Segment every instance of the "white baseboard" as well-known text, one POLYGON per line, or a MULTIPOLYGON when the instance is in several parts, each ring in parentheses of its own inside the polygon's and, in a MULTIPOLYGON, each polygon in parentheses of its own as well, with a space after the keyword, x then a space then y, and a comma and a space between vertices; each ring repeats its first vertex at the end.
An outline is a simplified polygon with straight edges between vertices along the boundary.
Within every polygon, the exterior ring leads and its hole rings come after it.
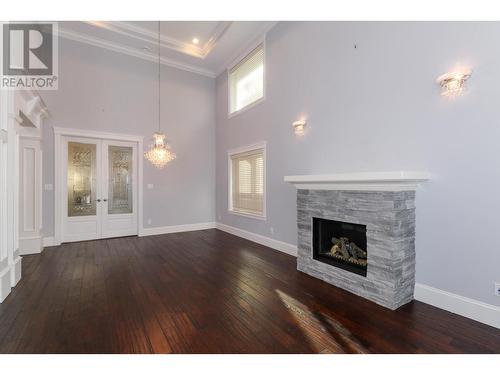
POLYGON ((52 235, 52 237, 44 237, 43 240, 43 247, 57 246, 56 245, 55 239, 52 235))
POLYGON ((246 239, 274 249, 288 254, 297 257, 297 247, 291 244, 277 240, 261 235, 244 230, 221 223, 217 223, 217 229, 221 230, 226 232, 246 239))
POLYGON ((9 266, 1 270, 0 271, 0 303, 10 294, 11 290, 11 283, 10 266, 9 266))
POLYGON ((22 272, 22 258, 18 255, 8 264, 2 263, 0 273, 0 302, 1 304, 10 293, 13 287, 15 287, 21 278, 22 272))
POLYGON ((35 237, 31 238, 20 238, 19 241, 19 254, 22 255, 36 254, 40 253, 43 249, 43 244, 42 246, 43 239, 40 237, 35 237))
POLYGON ((11 277, 11 288, 15 287, 20 280, 22 275, 22 258, 19 256, 17 256, 11 265, 11 273, 10 271, 11 277))
POLYGON ((500 307, 482 302, 445 291, 422 284, 416 283, 414 297, 417 300, 434 306, 457 314, 480 322, 500 329, 500 307))
POLYGON ((210 229, 216 228, 216 222, 206 222, 204 223, 187 224, 170 226, 147 228, 143 228, 139 235, 140 237, 145 236, 157 235, 173 233, 192 231, 210 229))

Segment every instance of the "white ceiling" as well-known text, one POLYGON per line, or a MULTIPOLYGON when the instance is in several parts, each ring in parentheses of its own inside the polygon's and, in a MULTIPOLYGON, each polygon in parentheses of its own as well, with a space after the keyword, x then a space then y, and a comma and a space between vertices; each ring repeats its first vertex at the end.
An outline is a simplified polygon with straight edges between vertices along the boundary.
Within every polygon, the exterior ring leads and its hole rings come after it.
MULTIPOLYGON (((208 76, 214 77, 227 68, 227 64, 236 58, 248 45, 261 36, 276 24, 276 22, 262 21, 161 21, 161 63, 208 76), (196 45, 192 42, 193 38, 198 38, 200 42, 196 45)), ((158 22, 152 21, 88 21, 84 22, 59 22, 59 36, 152 61, 157 61, 158 27, 158 22)))

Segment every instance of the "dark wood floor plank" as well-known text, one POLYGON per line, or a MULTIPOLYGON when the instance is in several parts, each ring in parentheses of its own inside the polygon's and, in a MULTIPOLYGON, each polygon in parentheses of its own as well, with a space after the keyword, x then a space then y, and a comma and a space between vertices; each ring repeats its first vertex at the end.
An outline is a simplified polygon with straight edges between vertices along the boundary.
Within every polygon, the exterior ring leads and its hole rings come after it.
POLYGON ((295 258, 271 249, 217 230, 206 230, 140 238, 130 237, 73 243, 45 249, 42 254, 23 257, 23 279, 0 307, 0 353, 500 353, 500 330, 482 324, 415 301, 395 311, 389 310, 297 271, 295 258))

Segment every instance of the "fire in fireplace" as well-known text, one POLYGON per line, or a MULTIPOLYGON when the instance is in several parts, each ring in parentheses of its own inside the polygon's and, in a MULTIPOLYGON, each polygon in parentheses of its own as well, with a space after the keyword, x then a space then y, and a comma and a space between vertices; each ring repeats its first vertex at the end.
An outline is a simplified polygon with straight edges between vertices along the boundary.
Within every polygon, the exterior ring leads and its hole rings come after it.
POLYGON ((335 266, 366 277, 367 269, 367 249, 366 226, 358 224, 313 217, 313 259, 335 266))

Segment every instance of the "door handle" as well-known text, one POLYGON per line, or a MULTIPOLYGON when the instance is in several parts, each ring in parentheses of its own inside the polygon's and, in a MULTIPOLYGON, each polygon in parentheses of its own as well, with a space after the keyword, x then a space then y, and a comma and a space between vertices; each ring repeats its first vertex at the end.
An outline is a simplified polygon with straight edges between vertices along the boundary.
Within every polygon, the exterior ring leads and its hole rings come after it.
POLYGON ((107 202, 107 199, 103 199, 104 202, 107 202))
POLYGON ((101 202, 101 199, 98 199, 95 201, 100 202, 101 202))

